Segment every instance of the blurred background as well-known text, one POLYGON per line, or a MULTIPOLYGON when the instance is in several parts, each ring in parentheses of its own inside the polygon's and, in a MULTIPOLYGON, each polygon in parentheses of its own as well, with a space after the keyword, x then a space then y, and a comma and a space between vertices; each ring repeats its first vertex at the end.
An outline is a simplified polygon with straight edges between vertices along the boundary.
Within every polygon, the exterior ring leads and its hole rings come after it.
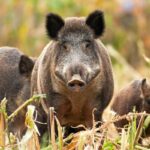
POLYGON ((0 0, 0 46, 10 46, 17 47, 22 50, 26 54, 32 56, 38 56, 44 47, 49 41, 45 31, 45 15, 50 12, 54 12, 59 14, 64 17, 75 16, 87 16, 91 12, 96 9, 100 9, 104 11, 105 15, 106 25, 106 29, 105 33, 101 39, 107 47, 112 59, 115 81, 115 85, 116 89, 119 89, 133 79, 138 78, 145 77, 149 78, 150 64, 150 4, 150 0, 95 0, 25 0, 0 0))

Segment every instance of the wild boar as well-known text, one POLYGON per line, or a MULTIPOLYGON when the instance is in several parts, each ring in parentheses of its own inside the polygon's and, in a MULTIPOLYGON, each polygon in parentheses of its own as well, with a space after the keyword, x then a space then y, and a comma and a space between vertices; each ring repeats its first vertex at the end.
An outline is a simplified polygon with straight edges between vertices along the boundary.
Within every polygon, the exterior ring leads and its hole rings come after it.
MULTIPOLYGON (((118 92, 114 98, 111 108, 114 111, 119 115, 121 116, 130 113, 128 112, 133 112, 134 107, 136 111, 137 112, 141 112, 145 111, 148 113, 150 113, 150 85, 145 78, 143 79, 139 79, 135 80, 130 83, 125 87, 118 92)), ((126 118, 115 123, 116 126, 121 128, 128 124, 128 120, 127 122, 126 118)), ((146 134, 150 134, 150 126, 149 126, 146 132, 148 133, 146 134)))
POLYGON ((47 15, 46 20, 46 28, 48 36, 53 40, 46 46, 37 60, 33 69, 31 80, 32 90, 32 94, 37 93, 42 94, 46 94, 47 98, 41 100, 41 104, 46 114, 48 114, 49 107, 54 107, 57 116, 62 126, 76 126, 81 124, 89 128, 93 127, 92 126, 92 112, 95 107, 94 116, 96 121, 101 121, 101 116, 103 111, 110 101, 112 97, 113 93, 114 85, 112 69, 111 61, 106 49, 102 43, 98 38, 103 34, 105 27, 103 12, 98 9, 90 14, 87 18, 79 17, 70 17, 64 20, 60 16, 56 14, 51 13, 47 15))
MULTIPOLYGON (((10 115, 15 110, 26 100, 30 98, 30 82, 31 72, 33 68, 34 64, 34 60, 23 54, 19 49, 11 47, 1 47, 0 50, 0 102, 5 96, 8 101, 6 106, 8 115, 10 115)), ((25 127, 24 124, 24 119, 25 111, 21 111, 18 116, 14 118, 14 121, 9 123, 9 130, 19 136, 21 135, 25 127)))

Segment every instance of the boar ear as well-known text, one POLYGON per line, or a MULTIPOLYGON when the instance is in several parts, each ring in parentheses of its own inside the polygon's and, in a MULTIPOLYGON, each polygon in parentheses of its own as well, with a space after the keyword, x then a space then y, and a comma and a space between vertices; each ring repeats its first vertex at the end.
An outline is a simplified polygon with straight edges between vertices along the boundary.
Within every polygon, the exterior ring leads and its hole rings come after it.
POLYGON ((50 38, 55 39, 57 38, 58 33, 60 30, 64 25, 65 24, 63 19, 59 16, 55 14, 51 13, 49 13, 46 18, 46 27, 47 33, 50 38))
POLYGON ((143 97, 145 94, 145 92, 147 88, 147 83, 146 78, 143 78, 141 82, 141 90, 143 97))
POLYGON ((103 12, 99 10, 97 10, 95 11, 90 14, 89 15, 86 19, 86 24, 94 31, 95 37, 96 38, 97 38, 103 34, 105 28, 105 24, 103 12))
POLYGON ((27 56, 26 55, 22 55, 20 59, 19 66, 19 70, 20 74, 28 76, 29 75, 30 75, 33 69, 34 65, 34 60, 33 60, 27 56))

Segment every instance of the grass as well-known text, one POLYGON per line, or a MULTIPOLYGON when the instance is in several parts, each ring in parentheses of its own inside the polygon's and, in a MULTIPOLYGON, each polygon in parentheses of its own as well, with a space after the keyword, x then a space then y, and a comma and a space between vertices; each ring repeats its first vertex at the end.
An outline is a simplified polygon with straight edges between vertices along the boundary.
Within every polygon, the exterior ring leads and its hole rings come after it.
MULTIPOLYGON (((78 132, 74 134, 69 135, 67 138, 63 138, 64 131, 54 113, 54 108, 49 109, 50 114, 51 134, 46 144, 42 144, 48 139, 47 136, 49 135, 44 135, 43 139, 40 144, 38 137, 39 132, 34 122, 34 118, 35 106, 28 105, 27 109, 26 122, 27 130, 25 134, 21 140, 17 139, 17 137, 12 136, 12 134, 6 132, 7 130, 7 123, 11 117, 6 115, 6 98, 1 102, 0 121, 0 149, 13 149, 24 150, 22 149, 29 150, 27 149, 34 150, 71 150, 97 150, 101 148, 103 150, 148 150, 150 147, 150 142, 149 147, 145 146, 138 142, 141 137, 143 127, 147 128, 150 124, 150 120, 149 115, 144 123, 144 117, 150 114, 142 113, 130 113, 121 117, 117 116, 112 117, 110 120, 104 123, 98 128, 96 128, 96 123, 93 118, 93 129, 86 129, 83 131, 78 132), (130 120, 127 128, 123 128, 121 133, 117 136, 112 139, 108 130, 114 122, 118 121, 125 118, 130 120), (54 121, 57 125, 58 133, 57 139, 56 137, 54 121), (141 118, 138 127, 136 123, 137 116, 141 118), (9 141, 8 139, 9 136, 9 141)), ((25 104, 34 100, 38 98, 42 95, 36 96, 30 99, 17 109, 18 113, 25 104)), ((111 130, 111 134, 114 134, 113 130, 111 130)), ((16 110, 13 114, 17 115, 16 110)))

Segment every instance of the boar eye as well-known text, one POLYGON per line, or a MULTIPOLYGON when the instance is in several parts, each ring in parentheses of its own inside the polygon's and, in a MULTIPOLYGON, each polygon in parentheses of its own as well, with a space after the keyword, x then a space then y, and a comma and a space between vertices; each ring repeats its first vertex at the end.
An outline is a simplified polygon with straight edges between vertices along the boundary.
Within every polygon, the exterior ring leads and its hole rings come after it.
POLYGON ((66 45, 65 45, 63 45, 63 49, 65 49, 66 51, 67 47, 66 45))
POLYGON ((92 44, 91 41, 87 40, 86 42, 85 40, 85 48, 87 48, 91 47, 92 44))
POLYGON ((68 48, 66 44, 67 43, 62 43, 61 46, 63 50, 67 50, 68 48))

